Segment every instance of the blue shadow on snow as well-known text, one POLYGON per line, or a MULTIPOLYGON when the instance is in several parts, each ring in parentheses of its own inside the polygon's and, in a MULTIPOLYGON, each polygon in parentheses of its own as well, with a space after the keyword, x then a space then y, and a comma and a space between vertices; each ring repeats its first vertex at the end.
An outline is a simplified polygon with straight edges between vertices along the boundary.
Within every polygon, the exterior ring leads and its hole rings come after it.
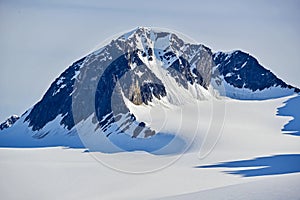
POLYGON ((250 177, 259 176, 274 175, 285 174, 296 173, 300 172, 300 154, 284 154, 282 155, 277 155, 264 157, 260 157, 253 159, 247 160, 233 161, 221 163, 220 164, 200 166, 196 166, 196 168, 226 168, 233 169, 243 167, 258 167, 255 169, 244 169, 229 171, 224 171, 229 174, 241 175, 244 177, 250 177))
POLYGON ((300 136, 300 95, 297 96, 292 98, 286 101, 284 106, 279 108, 278 107, 278 111, 277 115, 280 116, 290 116, 294 118, 288 122, 289 123, 285 124, 282 130, 288 132, 288 134, 298 136, 300 136))

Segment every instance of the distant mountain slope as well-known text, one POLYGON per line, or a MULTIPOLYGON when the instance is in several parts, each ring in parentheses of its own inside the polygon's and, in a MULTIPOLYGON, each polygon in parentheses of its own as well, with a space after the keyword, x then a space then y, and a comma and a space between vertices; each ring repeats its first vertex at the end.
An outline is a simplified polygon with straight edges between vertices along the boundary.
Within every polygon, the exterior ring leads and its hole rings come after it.
POLYGON ((212 84, 221 91, 222 95, 238 99, 265 99, 276 98, 284 96, 292 95, 294 93, 299 93, 300 91, 299 89, 287 84, 283 81, 276 77, 271 71, 266 69, 262 66, 259 63, 255 58, 248 54, 239 50, 228 53, 220 52, 214 54, 214 61, 215 65, 214 69, 216 73, 213 76, 212 84))
POLYGON ((0 130, 6 129, 12 126, 19 118, 17 115, 13 115, 10 117, 2 123, 0 125, 0 130))

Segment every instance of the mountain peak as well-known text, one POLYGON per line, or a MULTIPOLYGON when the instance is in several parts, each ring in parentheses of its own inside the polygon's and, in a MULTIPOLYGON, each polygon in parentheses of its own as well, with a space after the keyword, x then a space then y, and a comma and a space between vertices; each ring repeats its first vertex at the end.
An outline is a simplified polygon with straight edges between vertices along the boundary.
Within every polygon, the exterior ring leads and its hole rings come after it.
POLYGON ((160 28, 144 27, 138 27, 125 33, 119 37, 118 36, 117 40, 126 41, 136 40, 140 40, 144 42, 155 42, 160 39, 164 38, 164 41, 160 41, 160 43, 163 42, 170 42, 179 41, 180 39, 180 43, 189 43, 187 42, 193 43, 185 36, 181 34, 180 33, 180 37, 178 37, 179 33, 175 33, 172 31, 165 29, 160 28))
POLYGON ((126 40, 130 38, 136 36, 134 35, 141 36, 143 33, 143 35, 148 34, 150 34, 150 32, 154 32, 153 29, 152 29, 148 27, 138 27, 125 33, 121 36, 120 35, 119 39, 124 39, 126 40))

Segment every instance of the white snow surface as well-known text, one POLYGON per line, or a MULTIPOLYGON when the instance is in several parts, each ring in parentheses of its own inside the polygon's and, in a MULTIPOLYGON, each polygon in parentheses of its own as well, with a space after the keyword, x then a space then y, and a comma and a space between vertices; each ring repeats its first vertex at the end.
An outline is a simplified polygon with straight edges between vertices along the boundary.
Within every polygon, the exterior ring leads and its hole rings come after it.
MULTIPOLYGON (((159 129, 161 122, 159 121, 164 112, 170 112, 174 111, 173 115, 167 115, 167 118, 177 118, 177 121, 170 120, 169 131, 174 133, 179 126, 181 134, 191 137, 193 131, 197 130, 190 150, 181 154, 156 155, 141 151, 109 153, 93 152, 84 152, 84 149, 75 149, 62 147, 42 148, 0 148, 0 199, 33 199, 63 199, 67 200, 86 199, 129 199, 133 200, 146 199, 264 199, 268 200, 279 199, 299 199, 300 193, 298 189, 300 185, 299 160, 275 162, 269 159, 260 166, 240 166, 239 168, 221 167, 202 168, 201 166, 215 165, 224 162, 250 160, 263 157, 290 155, 300 155, 300 137, 284 134, 280 130, 292 117, 276 116, 277 108, 282 106, 285 101, 292 97, 284 97, 284 98, 262 101, 219 100, 215 102, 207 101, 198 102, 198 106, 201 112, 192 112, 189 108, 183 109, 182 119, 187 121, 179 125, 176 109, 172 109, 164 111, 153 108, 155 110, 147 112, 151 108, 143 109, 144 115, 137 108, 133 108, 134 112, 139 113, 139 117, 152 121, 159 129), (266 169, 267 174, 247 177, 237 174, 230 174, 229 172, 246 169, 260 169, 266 165, 271 167, 266 169), (215 128, 208 125, 211 120, 214 127, 221 122, 222 126, 221 132, 214 134, 208 130, 215 128), (281 169, 287 169, 293 165, 295 170, 285 174, 281 169), (226 111, 224 116, 220 108, 225 105, 226 111), (216 115, 210 113, 213 107, 216 111, 216 115), (195 128, 197 119, 199 119, 198 128, 195 128), (279 163, 280 167, 275 168, 279 163)), ((14 137, 23 135, 19 142, 29 142, 29 137, 25 139, 26 132, 20 130, 15 133, 14 137)), ((5 138, 5 133, 1 132, 0 141, 5 138)), ((22 123, 21 119, 17 123, 22 123)))

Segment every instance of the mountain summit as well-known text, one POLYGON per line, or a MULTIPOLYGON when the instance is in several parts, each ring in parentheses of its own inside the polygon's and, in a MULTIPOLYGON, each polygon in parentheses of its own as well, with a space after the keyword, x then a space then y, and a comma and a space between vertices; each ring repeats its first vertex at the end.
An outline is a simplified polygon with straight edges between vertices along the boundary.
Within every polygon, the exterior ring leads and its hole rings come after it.
POLYGON ((195 101, 226 97, 238 99, 259 100, 274 98, 290 95, 300 90, 288 84, 278 78, 270 71, 261 66, 255 58, 248 54, 239 50, 227 53, 223 52, 213 53, 211 49, 201 44, 193 44, 185 41, 174 33, 143 27, 139 27, 113 40, 108 44, 75 62, 62 73, 51 85, 41 100, 23 114, 19 120, 10 127, 3 129, 0 133, 0 146, 8 145, 5 138, 17 137, 15 132, 22 132, 27 138, 25 142, 34 137, 34 144, 47 145, 57 145, 80 146, 82 140, 90 141, 101 140, 101 151, 115 152, 121 149, 126 150, 147 150, 152 151, 162 147, 165 142, 169 142, 174 137, 167 134, 163 134, 154 128, 148 123, 140 120, 136 110, 146 110, 153 105, 160 105, 165 107, 180 106, 195 101), (88 135, 98 135, 97 139, 79 137, 78 132, 88 135), (151 143, 145 149, 145 142, 151 143), (113 147, 109 143, 114 143, 118 147, 113 147))

